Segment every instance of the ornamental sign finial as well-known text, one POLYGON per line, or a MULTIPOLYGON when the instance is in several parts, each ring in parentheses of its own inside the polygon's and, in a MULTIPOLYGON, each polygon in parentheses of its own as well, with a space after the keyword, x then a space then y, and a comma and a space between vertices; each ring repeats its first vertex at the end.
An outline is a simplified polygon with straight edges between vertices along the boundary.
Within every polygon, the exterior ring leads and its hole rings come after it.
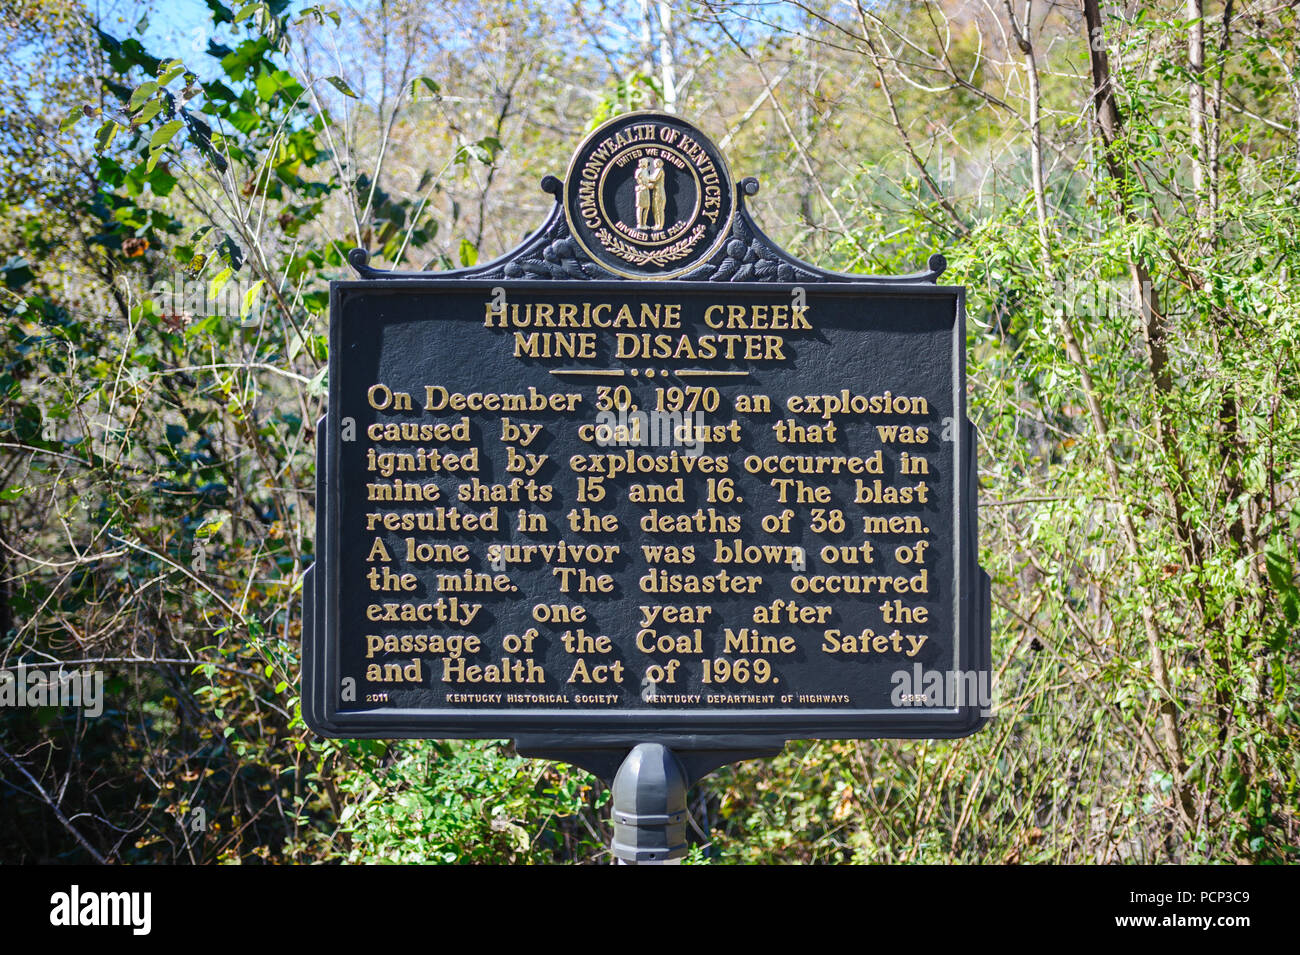
POLYGON ((590 257, 615 274, 638 279, 665 279, 687 272, 709 259, 726 237, 736 202, 731 177, 721 153, 699 129, 673 115, 640 111, 616 117, 600 126, 580 144, 568 168, 562 200, 573 237, 590 257))

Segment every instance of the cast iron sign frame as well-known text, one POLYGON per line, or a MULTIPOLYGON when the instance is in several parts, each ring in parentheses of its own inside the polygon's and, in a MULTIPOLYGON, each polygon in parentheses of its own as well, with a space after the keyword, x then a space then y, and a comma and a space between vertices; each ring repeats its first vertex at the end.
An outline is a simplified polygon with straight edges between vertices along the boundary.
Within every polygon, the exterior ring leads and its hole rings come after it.
MULTIPOLYGON (((676 750, 733 754, 705 761, 723 762, 741 752, 753 755, 774 752, 789 739, 953 738, 977 731, 988 718, 977 702, 951 708, 907 707, 891 710, 686 710, 472 709, 340 711, 337 705, 341 678, 338 624, 340 493, 338 468, 340 441, 338 422, 327 412, 317 427, 317 563, 307 570, 303 588, 303 718, 312 729, 325 736, 357 738, 515 738, 525 754, 563 758, 610 776, 619 756, 639 742, 657 742, 676 750)), ((978 563, 976 432, 966 417, 964 288, 936 284, 946 265, 942 255, 932 255, 925 271, 903 276, 865 276, 828 272, 794 258, 774 244, 754 223, 744 201, 759 189, 753 178, 735 184, 734 205, 722 238, 704 237, 712 243, 708 258, 681 276, 645 279, 649 291, 687 296, 733 292, 791 293, 799 286, 820 297, 945 299, 953 309, 952 396, 958 428, 954 440, 952 481, 957 492, 953 517, 954 653, 959 669, 987 674, 990 667, 989 579, 978 563)), ((575 293, 626 292, 637 283, 593 260, 571 233, 563 184, 547 176, 541 186, 557 200, 546 223, 515 250, 485 265, 442 273, 385 271, 372 268, 363 249, 348 256, 360 279, 330 282, 331 316, 336 316, 348 296, 423 293, 475 292, 485 298, 501 286, 510 294, 571 288, 575 293)), ((339 322, 330 322, 330 409, 339 408, 337 357, 344 353, 339 322)))

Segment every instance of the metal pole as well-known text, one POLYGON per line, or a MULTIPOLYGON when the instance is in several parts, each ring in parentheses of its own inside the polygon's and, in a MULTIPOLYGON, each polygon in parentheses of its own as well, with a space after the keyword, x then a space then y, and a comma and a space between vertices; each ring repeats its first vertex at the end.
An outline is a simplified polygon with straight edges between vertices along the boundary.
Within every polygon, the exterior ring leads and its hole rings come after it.
POLYGON ((612 785, 614 831, 612 848, 617 864, 638 865, 679 864, 688 851, 686 835, 687 809, 687 774, 677 756, 668 748, 658 743, 641 743, 632 749, 618 769, 612 785))

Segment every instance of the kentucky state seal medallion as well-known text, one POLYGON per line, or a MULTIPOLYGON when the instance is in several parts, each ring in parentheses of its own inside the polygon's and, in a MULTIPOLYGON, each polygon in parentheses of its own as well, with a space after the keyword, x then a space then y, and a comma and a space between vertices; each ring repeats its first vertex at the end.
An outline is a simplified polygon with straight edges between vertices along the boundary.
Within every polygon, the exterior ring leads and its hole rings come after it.
POLYGON ((649 111, 621 115, 600 126, 581 143, 570 162, 562 201, 573 237, 590 257, 615 274, 638 279, 664 279, 685 273, 708 260, 726 238, 735 200, 730 176, 720 152, 698 129, 674 116, 649 111))

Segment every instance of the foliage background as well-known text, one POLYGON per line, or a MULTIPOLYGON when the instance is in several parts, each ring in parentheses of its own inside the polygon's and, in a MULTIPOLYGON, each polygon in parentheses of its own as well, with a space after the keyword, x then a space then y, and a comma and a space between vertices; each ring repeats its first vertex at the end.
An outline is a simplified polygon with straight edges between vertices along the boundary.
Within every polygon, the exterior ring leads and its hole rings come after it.
POLYGON ((722 769, 692 793, 694 859, 740 862, 1283 862, 1297 859, 1298 393, 1300 389, 1300 34, 1295 2, 1134 2, 1104 9, 1019 0, 856 0, 852 3, 467 0, 362 0, 346 4, 0 0, 0 337, 0 665, 93 665, 108 676, 108 709, 96 720, 66 709, 6 710, 0 722, 0 857, 6 861, 215 862, 608 862, 608 794, 585 772, 517 758, 500 742, 321 742, 298 719, 299 588, 313 552, 314 423, 323 408, 327 281, 346 275, 346 249, 365 245, 384 265, 447 268, 502 253, 543 220, 550 199, 537 188, 586 129, 629 108, 667 108, 699 122, 744 174, 764 183, 754 208, 768 231, 798 255, 835 270, 904 273, 942 249, 952 283, 969 286, 970 411, 981 431, 981 561, 994 577, 994 655, 1000 714, 981 735, 961 741, 794 742, 780 757, 722 769))

